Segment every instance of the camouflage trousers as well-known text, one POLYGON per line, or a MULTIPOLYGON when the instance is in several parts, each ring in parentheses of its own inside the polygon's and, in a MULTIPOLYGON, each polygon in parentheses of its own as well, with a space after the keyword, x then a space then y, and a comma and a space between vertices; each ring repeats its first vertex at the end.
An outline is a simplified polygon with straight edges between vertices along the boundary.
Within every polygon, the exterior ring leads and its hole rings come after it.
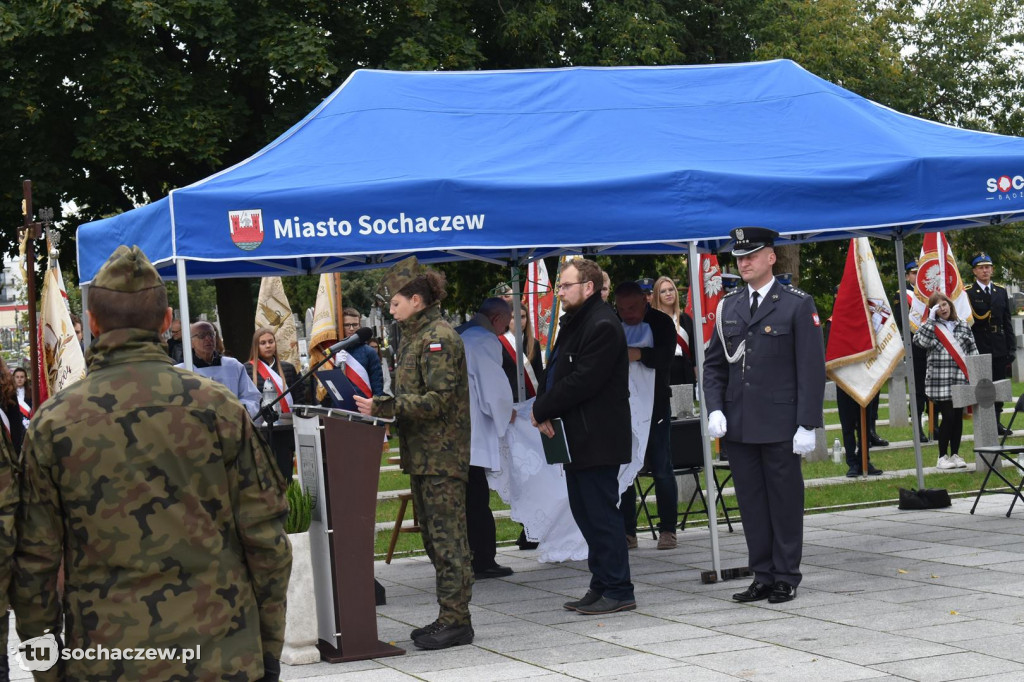
POLYGON ((411 475, 410 480, 413 499, 424 547, 435 569, 436 577, 436 596, 440 608, 438 620, 446 624, 470 624, 469 604, 471 599, 473 578, 465 512, 466 482, 452 477, 429 475, 411 475))

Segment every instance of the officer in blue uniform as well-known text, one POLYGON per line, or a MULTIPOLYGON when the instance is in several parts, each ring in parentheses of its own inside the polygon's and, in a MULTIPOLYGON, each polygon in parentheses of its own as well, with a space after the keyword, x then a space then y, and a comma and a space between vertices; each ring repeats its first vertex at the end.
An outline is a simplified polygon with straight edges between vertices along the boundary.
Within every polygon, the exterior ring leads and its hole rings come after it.
MULTIPOLYGON (((1011 367, 1015 357, 1016 343, 1011 321, 1012 311, 1007 292, 1005 288, 991 281, 993 270, 992 260, 987 253, 978 253, 971 260, 972 270, 976 280, 965 288, 973 315, 972 331, 980 354, 991 354, 993 381, 1009 378, 1011 374, 1011 367)), ((1013 435, 1003 425, 1000 419, 1003 403, 995 403, 995 409, 999 435, 1013 435)))
POLYGON ((703 389, 709 412, 708 425, 710 436, 721 439, 730 462, 754 579, 747 589, 732 596, 741 603, 766 599, 772 604, 793 600, 801 579, 802 527, 804 496, 801 457, 815 449, 814 428, 822 426, 825 377, 824 350, 819 318, 811 295, 777 282, 771 272, 776 259, 773 244, 778 233, 767 228, 745 227, 732 230, 737 267, 745 285, 723 298, 719 305, 716 327, 704 364, 703 389))

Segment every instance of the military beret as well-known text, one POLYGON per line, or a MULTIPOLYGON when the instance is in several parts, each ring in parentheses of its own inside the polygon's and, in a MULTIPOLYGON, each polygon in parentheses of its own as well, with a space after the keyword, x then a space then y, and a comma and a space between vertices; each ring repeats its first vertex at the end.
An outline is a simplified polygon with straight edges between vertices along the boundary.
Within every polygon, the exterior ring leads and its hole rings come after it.
POLYGON ((744 256, 752 254, 763 248, 774 245, 774 239, 778 237, 779 233, 768 228, 758 227, 741 227, 731 230, 730 234, 735 241, 732 251, 734 256, 744 256))
POLYGON ((164 286, 164 283, 157 271, 139 247, 134 245, 130 247, 123 245, 117 248, 100 269, 93 281, 91 287, 98 289, 104 289, 126 293, 133 293, 164 286))
POLYGON ((389 301, 394 295, 398 293, 418 276, 424 274, 425 270, 419 265, 418 260, 415 256, 411 256, 396 263, 388 269, 378 289, 378 293, 385 301, 389 301))
POLYGON ((974 255, 971 261, 972 268, 982 265, 992 265, 993 261, 987 253, 981 252, 974 255))

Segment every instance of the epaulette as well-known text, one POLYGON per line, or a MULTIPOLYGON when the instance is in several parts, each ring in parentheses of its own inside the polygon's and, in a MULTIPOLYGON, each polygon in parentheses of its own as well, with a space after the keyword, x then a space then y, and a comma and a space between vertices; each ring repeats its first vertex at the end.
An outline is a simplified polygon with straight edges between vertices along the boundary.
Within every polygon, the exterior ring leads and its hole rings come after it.
POLYGON ((965 292, 967 290, 971 290, 975 286, 976 282, 971 282, 971 283, 965 286, 964 288, 965 292))
POLYGON ((745 291, 746 287, 737 287, 723 296, 723 299, 726 298, 737 295, 745 291))
POLYGON ((806 293, 792 285, 785 285, 781 288, 785 291, 795 295, 800 298, 806 298, 810 297, 810 294, 806 293))

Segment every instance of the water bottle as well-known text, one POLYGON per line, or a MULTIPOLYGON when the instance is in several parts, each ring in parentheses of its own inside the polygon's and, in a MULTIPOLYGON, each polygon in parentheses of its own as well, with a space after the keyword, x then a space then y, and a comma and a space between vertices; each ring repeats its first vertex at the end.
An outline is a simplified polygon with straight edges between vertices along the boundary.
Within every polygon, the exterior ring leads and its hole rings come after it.
POLYGON ((834 463, 838 464, 841 462, 842 450, 840 443, 840 439, 836 438, 833 445, 832 452, 832 458, 834 463))
MULTIPOLYGON (((275 388, 271 381, 268 378, 264 383, 261 399, 261 405, 264 406, 271 404, 276 400, 278 396, 275 388)), ((275 411, 280 415, 279 404, 274 407, 275 411)))

